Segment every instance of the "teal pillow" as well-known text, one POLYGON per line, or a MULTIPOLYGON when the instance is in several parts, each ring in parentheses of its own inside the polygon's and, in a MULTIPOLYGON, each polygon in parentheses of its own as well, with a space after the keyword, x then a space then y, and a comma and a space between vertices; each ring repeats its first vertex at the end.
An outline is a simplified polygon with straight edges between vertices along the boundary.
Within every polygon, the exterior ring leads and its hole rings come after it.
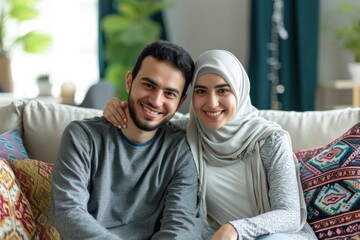
POLYGON ((27 153, 23 144, 23 142, 18 130, 11 130, 13 131, 9 131, 2 134, 0 134, 0 158, 4 158, 5 159, 10 163, 11 159, 25 159, 29 158, 27 153))

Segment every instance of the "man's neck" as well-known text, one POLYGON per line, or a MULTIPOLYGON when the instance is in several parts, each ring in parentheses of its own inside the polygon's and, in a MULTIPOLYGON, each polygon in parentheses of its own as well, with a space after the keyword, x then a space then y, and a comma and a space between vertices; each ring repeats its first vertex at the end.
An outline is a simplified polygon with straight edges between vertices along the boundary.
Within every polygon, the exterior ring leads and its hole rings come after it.
MULTIPOLYGON (((155 134, 157 130, 158 129, 156 129, 152 131, 145 131, 141 129, 138 128, 134 123, 131 117, 129 117, 128 120, 127 124, 127 128, 121 128, 122 133, 130 140, 137 143, 143 143, 149 141, 155 134)), ((130 114, 128 110, 128 108, 126 108, 125 111, 128 117, 130 114)))

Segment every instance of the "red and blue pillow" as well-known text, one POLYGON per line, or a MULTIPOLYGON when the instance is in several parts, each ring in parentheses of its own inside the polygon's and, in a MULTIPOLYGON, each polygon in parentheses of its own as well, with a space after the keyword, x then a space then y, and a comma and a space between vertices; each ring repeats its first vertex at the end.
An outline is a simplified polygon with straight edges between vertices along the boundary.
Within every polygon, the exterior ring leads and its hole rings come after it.
POLYGON ((319 239, 354 239, 360 236, 360 122, 337 139, 323 147, 298 151, 296 153, 300 166, 300 175, 306 203, 307 207, 307 220, 313 229, 319 239))

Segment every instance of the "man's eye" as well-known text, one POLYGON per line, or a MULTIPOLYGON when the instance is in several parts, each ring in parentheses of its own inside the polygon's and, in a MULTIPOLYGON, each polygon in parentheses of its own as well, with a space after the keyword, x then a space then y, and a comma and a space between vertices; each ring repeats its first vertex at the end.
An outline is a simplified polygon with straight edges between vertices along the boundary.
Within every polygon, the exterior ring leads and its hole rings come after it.
POLYGON ((149 89, 153 89, 155 87, 151 84, 147 83, 143 83, 143 85, 144 87, 149 89))
POLYGON ((166 93, 165 93, 167 97, 172 98, 176 98, 177 96, 178 95, 173 92, 168 92, 166 93))

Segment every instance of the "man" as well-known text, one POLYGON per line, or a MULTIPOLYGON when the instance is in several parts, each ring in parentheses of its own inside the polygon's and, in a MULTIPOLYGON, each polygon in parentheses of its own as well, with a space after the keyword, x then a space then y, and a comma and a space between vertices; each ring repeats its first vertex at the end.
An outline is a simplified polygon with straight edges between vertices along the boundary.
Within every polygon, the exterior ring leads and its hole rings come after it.
POLYGON ((165 41, 157 41, 146 47, 139 56, 132 72, 128 72, 126 78, 126 89, 129 95, 126 113, 130 116, 126 129, 117 129, 100 117, 71 122, 64 131, 57 160, 52 175, 52 191, 51 212, 55 226, 63 239, 191 239, 201 239, 201 229, 197 226, 199 210, 197 195, 198 191, 198 178, 196 168, 184 132, 171 125, 169 121, 186 97, 186 91, 192 79, 194 64, 189 54, 181 47, 165 41))

